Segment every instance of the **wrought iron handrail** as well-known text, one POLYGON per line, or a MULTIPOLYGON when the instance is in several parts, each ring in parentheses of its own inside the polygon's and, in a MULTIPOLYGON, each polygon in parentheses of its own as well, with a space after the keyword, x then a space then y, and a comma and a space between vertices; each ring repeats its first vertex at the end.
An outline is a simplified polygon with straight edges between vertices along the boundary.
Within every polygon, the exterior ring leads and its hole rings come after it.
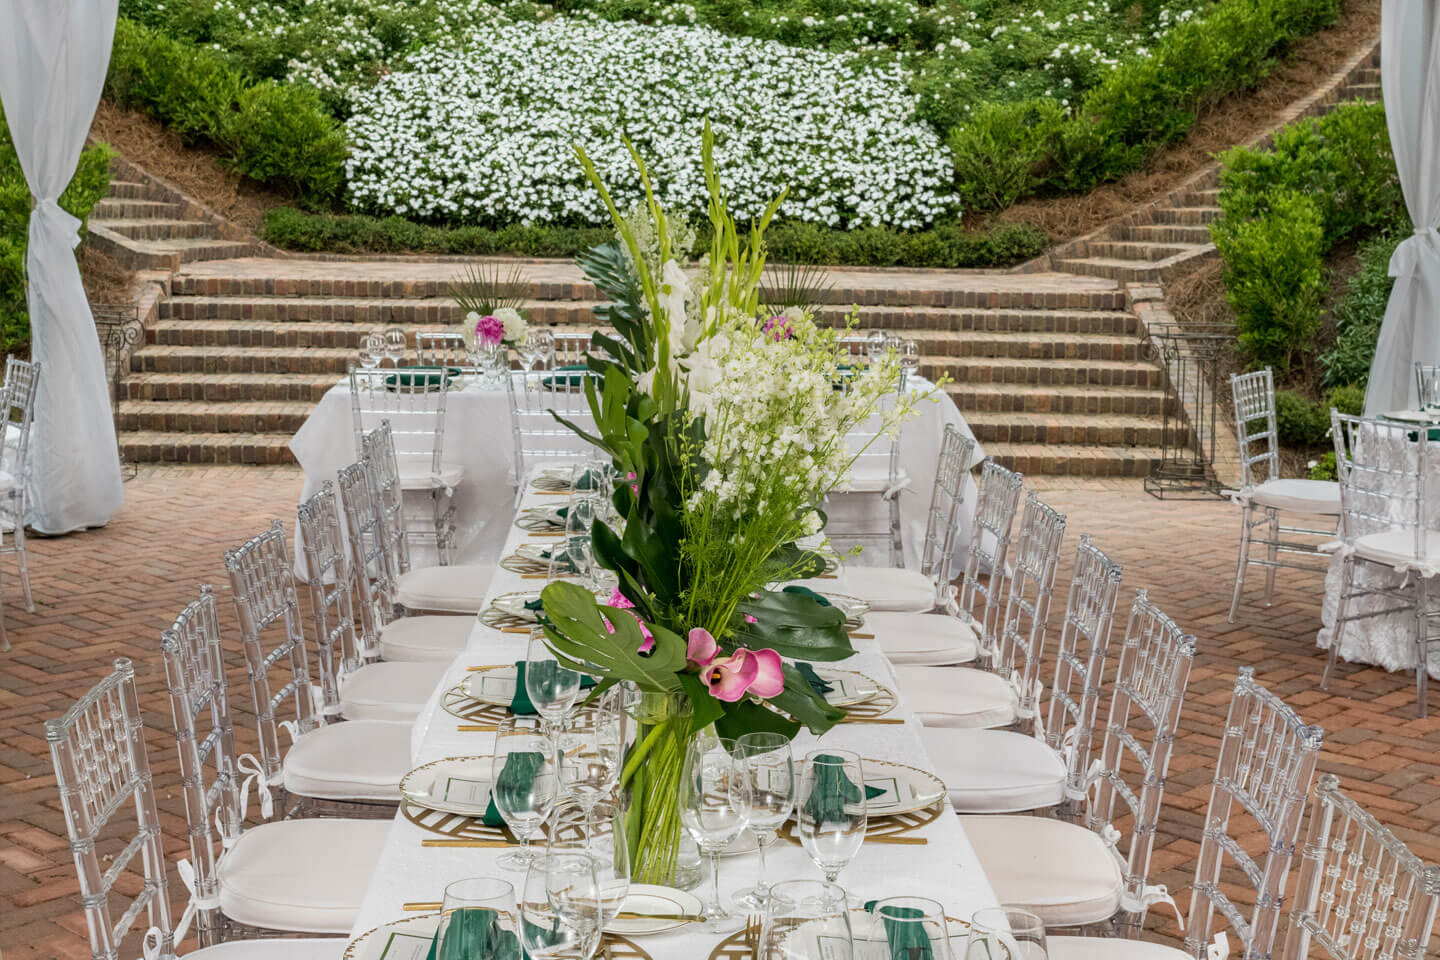
POLYGON ((1218 404, 1222 359, 1236 340, 1235 325, 1227 323, 1186 324, 1170 322, 1150 324, 1148 331, 1151 347, 1165 372, 1167 395, 1163 408, 1161 456, 1145 480, 1146 491, 1159 498, 1198 498, 1219 495, 1223 485, 1214 470, 1217 429, 1219 423, 1218 404))

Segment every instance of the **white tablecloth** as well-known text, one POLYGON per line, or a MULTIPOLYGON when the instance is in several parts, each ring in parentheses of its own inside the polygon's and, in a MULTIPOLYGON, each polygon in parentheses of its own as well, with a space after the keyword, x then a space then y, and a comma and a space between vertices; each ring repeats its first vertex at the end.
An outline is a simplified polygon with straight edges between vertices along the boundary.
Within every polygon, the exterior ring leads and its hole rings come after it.
MULTIPOLYGON (((929 841, 925 846, 866 844, 840 877, 841 886, 860 900, 889 896, 922 895, 938 899, 952 916, 968 919, 976 910, 996 905, 995 897, 957 818, 946 813, 916 833, 929 841)), ((422 848, 421 841, 431 835, 398 815, 352 933, 355 937, 385 922, 405 917, 404 902, 439 900, 445 884, 468 877, 500 875, 518 884, 523 875, 499 871, 494 862, 504 851, 479 848, 422 848)), ((456 660, 413 728, 412 749, 416 765, 449 756, 488 755, 493 749, 493 733, 459 733, 456 720, 439 705, 441 694, 464 676, 468 666, 512 662, 525 656, 525 636, 500 633, 477 622, 465 652, 456 660)), ((920 725, 902 701, 891 715, 906 718, 905 725, 841 724, 823 737, 824 746, 853 749, 861 754, 933 770, 919 739, 920 725)), ((691 960, 709 955, 717 937, 683 928, 671 933, 643 938, 643 945, 656 960, 691 960)), ((767 861, 768 880, 821 879, 820 873, 800 847, 783 841, 772 846, 767 861)), ((891 666, 872 641, 857 641, 857 655, 843 664, 894 688, 895 680, 891 666)), ((756 855, 722 859, 722 896, 726 897, 755 882, 756 855)), ((536 582, 499 568, 491 584, 489 595, 536 588, 536 582)), ((817 739, 803 731, 794 744, 799 757, 812 749, 817 739)), ((507 513, 507 554, 526 536, 514 528, 507 513)), ((538 503, 546 498, 526 497, 527 503, 538 503)))
MULTIPOLYGON (((455 489, 457 529, 454 553, 457 562, 493 563, 498 560, 515 499, 514 445, 508 392, 468 386, 451 392, 447 399, 444 460, 464 467, 464 478, 455 489)), ((933 399, 919 402, 916 417, 905 423, 900 440, 899 465, 912 482, 900 495, 906 567, 917 568, 923 545, 927 513, 945 426, 952 423, 967 437, 973 434, 949 395, 940 390, 933 399)), ((342 381, 328 391, 288 445, 305 473, 302 500, 318 491, 322 483, 359 457, 355 445, 348 381, 342 381)), ((876 509, 878 497, 837 494, 828 508, 837 537, 846 529, 886 529, 885 511, 876 509)), ((955 575, 963 569, 964 553, 969 541, 976 489, 973 479, 968 479, 955 575)), ((872 546, 860 563, 883 566, 888 560, 883 551, 872 546)), ((304 558, 297 535, 295 553, 296 572, 304 577, 304 558)), ((417 505, 406 513, 424 524, 428 507, 417 505)), ((977 442, 969 467, 975 467, 985 456, 977 442)), ((932 388, 927 381, 911 378, 917 392, 932 388)), ((413 558, 417 566, 430 565, 423 556, 413 558)))

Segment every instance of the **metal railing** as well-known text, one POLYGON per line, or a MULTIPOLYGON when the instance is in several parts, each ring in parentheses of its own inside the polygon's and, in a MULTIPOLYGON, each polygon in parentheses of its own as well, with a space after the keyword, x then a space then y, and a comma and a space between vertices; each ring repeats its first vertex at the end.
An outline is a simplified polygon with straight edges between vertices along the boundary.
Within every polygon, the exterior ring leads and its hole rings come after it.
POLYGON ((1148 331, 1155 358, 1164 367, 1168 397, 1163 407, 1162 454, 1144 481, 1146 491, 1158 498, 1196 499, 1219 495, 1223 485, 1214 469, 1223 359, 1237 340, 1233 323, 1186 324, 1172 323, 1152 324, 1148 331))
MULTIPOLYGON (((122 395, 122 381, 129 367, 131 355, 142 339, 143 329, 136 305, 120 305, 98 304, 91 307, 102 352, 106 378, 109 385, 113 420, 118 443, 120 428, 119 408, 122 395)), ((126 461, 122 446, 117 451, 120 461, 122 476, 125 480, 133 479, 139 470, 137 465, 126 461)))

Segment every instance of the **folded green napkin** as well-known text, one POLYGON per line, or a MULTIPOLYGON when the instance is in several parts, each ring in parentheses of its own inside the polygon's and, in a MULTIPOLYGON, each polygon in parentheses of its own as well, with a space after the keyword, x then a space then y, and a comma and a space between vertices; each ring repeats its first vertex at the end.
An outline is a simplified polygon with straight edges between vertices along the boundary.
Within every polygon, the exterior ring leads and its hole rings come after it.
POLYGON ((798 661, 794 664, 797 670, 808 683, 814 692, 822 698, 834 690, 834 685, 820 676, 818 674, 810 663, 798 661))
POLYGON ((587 470, 574 480, 573 489, 577 491, 582 492, 598 490, 600 485, 600 479, 592 470, 587 470))
MULTIPOLYGON (((806 813, 818 823, 823 824, 841 820, 844 815, 844 806, 848 803, 857 803, 861 798, 860 788, 846 776, 841 757, 822 754, 815 757, 817 781, 806 803, 806 813)), ((873 798, 884 793, 882 788, 865 786, 865 799, 873 798)))
POLYGON ((498 913, 492 909, 479 907, 465 907, 452 911, 443 944, 432 943, 426 960, 522 960, 521 944, 514 932, 501 928, 498 924, 498 913))
POLYGON ((563 374, 568 371, 575 371, 568 376, 549 376, 542 379, 541 383, 544 388, 554 390, 557 386, 574 388, 582 386, 588 366, 582 363, 558 366, 557 371, 563 374))
POLYGON ((527 601, 522 605, 526 610, 537 613, 543 613, 543 599, 537 596, 534 600, 527 601))
MULTIPOLYGON (((576 565, 570 555, 568 545, 554 550, 550 549, 542 550, 540 556, 546 560, 555 560, 564 567, 572 571, 576 570, 576 565)), ((589 537, 577 536, 569 539, 568 543, 580 544, 589 542, 589 537)), ((537 610, 542 608, 536 607, 537 610)))
MULTIPOLYGON (((527 669, 538 668, 543 679, 553 676, 555 671, 566 669, 555 661, 538 661, 533 665, 524 660, 516 662, 516 686, 510 706, 511 713, 518 716, 534 716, 537 712, 529 697, 526 684, 527 669)), ((581 674, 580 689, 594 688, 596 680, 590 676, 581 674)))
MULTIPOLYGON (((387 377, 385 382, 387 389, 393 390, 399 387, 422 387, 439 386, 442 379, 442 368, 433 366, 424 366, 402 369, 387 377)), ((458 368, 444 368, 452 380, 462 375, 462 370, 458 368)))
POLYGON ((807 596, 814 600, 822 606, 831 607, 830 601, 822 595, 814 591, 807 587, 797 584, 791 584, 782 588, 782 592, 807 596))
POLYGON ((513 810, 525 806, 525 799, 532 787, 535 777, 545 761, 544 755, 538 751, 517 751, 509 754, 492 790, 492 797, 482 820, 488 826, 503 826, 505 822, 499 811, 496 798, 501 797, 507 800, 507 806, 513 810))
MULTIPOLYGON (((933 947, 923 925, 904 921, 921 919, 925 914, 917 908, 886 906, 880 916, 884 926, 891 960, 934 960, 933 947)), ((872 899, 864 904, 866 912, 873 912, 877 901, 872 899)))

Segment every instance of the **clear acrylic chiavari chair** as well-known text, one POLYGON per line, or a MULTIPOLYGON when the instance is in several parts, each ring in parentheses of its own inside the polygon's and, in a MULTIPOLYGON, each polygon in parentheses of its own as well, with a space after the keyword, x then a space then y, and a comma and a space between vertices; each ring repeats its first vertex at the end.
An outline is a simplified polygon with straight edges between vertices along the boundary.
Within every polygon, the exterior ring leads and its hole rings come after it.
POLYGON ((1043 736, 1008 730, 926 728, 921 737, 940 777, 950 786, 950 801, 959 813, 1009 813, 1050 808, 1073 819, 1080 815, 1076 804, 1085 797, 1084 780, 1089 760, 1114 609, 1121 579, 1121 568, 1093 545, 1086 534, 1078 548, 1043 736))
MULTIPOLYGON (((29 443, 41 368, 41 363, 7 357, 4 386, 0 388, 5 426, 0 446, 0 555, 15 554, 26 610, 35 611, 28 571, 25 526, 29 472, 29 443), (6 532, 10 533, 10 543, 6 545, 3 539, 6 532)), ((0 651, 10 648, 3 617, 3 577, 0 577, 0 651)))
MULTIPOLYGON (((1432 644, 1440 641, 1432 626, 1440 620, 1432 581, 1440 572, 1440 441, 1431 438, 1428 430, 1389 421, 1350 416, 1331 411, 1342 507, 1340 541, 1341 583, 1321 687, 1325 690, 1342 646, 1347 625, 1357 620, 1406 613, 1415 670, 1418 716, 1426 717, 1428 709, 1428 669, 1432 644)), ((1384 643, 1393 628, 1381 625, 1370 630, 1371 643, 1384 643)))
MULTIPOLYGON (((514 372, 508 380, 514 449, 517 495, 533 471, 545 467, 567 467, 591 454, 594 447, 555 418, 555 414, 587 430, 593 429, 594 420, 586 393, 586 383, 595 380, 596 374, 586 369, 561 370, 514 372)), ((579 361, 568 363, 557 362, 557 366, 575 366, 584 359, 582 353, 579 361)))
POLYGON ((925 726, 975 728, 1014 727, 1022 729, 1036 724, 1042 687, 1039 676, 1046 639, 1049 609, 1067 518, 1044 503, 1032 492, 1027 499, 1003 616, 1001 621, 995 672, 927 667, 896 667, 900 689, 925 726))
MULTIPOLYGON (((272 937, 275 931, 345 933, 353 920, 387 834, 374 826, 384 821, 303 820, 272 822, 245 829, 249 786, 262 773, 251 756, 236 757, 216 601, 208 584, 161 636, 189 830, 190 858, 179 863, 179 875, 191 896, 175 935, 180 940, 192 919, 202 948, 232 940, 219 954, 228 957, 333 957, 337 940, 275 941, 238 945, 232 937, 272 937)), ((261 816, 270 819, 269 792, 261 785, 261 816)))
POLYGON ((423 367, 458 368, 467 375, 476 372, 470 360, 464 337, 459 333, 451 331, 416 331, 415 338, 418 364, 423 367))
POLYGON ((1333 531, 1281 525, 1280 511, 1312 518, 1336 518, 1340 511, 1338 486, 1332 482, 1280 477, 1275 398, 1272 371, 1268 368, 1230 378, 1240 456, 1241 489, 1226 492, 1242 509, 1241 535, 1229 619, 1233 623, 1237 614, 1248 567, 1255 564, 1266 568, 1265 605, 1269 607, 1273 594, 1275 571, 1281 567, 1314 572, 1323 568, 1316 563, 1320 542, 1313 538, 1333 539, 1333 531), (1310 556, 1311 561, 1292 562, 1279 559, 1281 553, 1310 556), (1264 559, 1250 556, 1253 546, 1266 548, 1264 559), (1307 542, 1288 539, 1297 536, 1312 538, 1307 542), (1265 528, 1261 537, 1254 535, 1256 528, 1265 528))
POLYGON ((463 467, 445 461, 444 450, 447 397, 452 383, 447 369, 428 371, 404 370, 361 370, 353 367, 349 370, 353 425, 357 455, 364 456, 364 436, 384 422, 388 422, 401 491, 423 491, 430 496, 432 529, 421 534, 419 530, 408 531, 416 540, 434 545, 440 565, 449 564, 455 529, 454 489, 463 479, 463 467))
MULTIPOLYGON (((1185 635, 1142 592, 1138 591, 1131 610, 1100 755, 1092 760, 1079 749, 1066 753, 1065 806, 1084 805, 1084 823, 1020 817, 963 818, 994 891, 1002 902, 1020 904, 1040 915, 1048 928, 1079 928, 1131 937, 1138 935, 1150 905, 1166 902, 1179 913, 1165 887, 1148 883, 1151 856, 1169 761, 1194 651, 1193 638, 1185 635), (1124 855, 1119 852, 1125 837, 1117 827, 1129 816, 1129 841, 1124 855)), ((1052 956, 1082 957, 1111 955, 1118 943, 1113 938, 1052 938, 1052 956)))
POLYGON ((1339 777, 1327 774, 1320 776, 1315 789, 1283 953, 1284 960, 1307 960, 1315 945, 1335 960, 1424 960, 1440 907, 1440 866, 1423 864, 1394 834, 1339 789, 1339 777))
MULTIPOLYGON (((882 398, 880 411, 869 420, 853 427, 846 437, 846 445, 853 458, 848 486, 841 493, 861 503, 877 498, 885 517, 884 531, 872 529, 867 522, 859 529, 833 532, 832 537, 863 544, 882 543, 888 553, 888 567, 903 568, 905 557, 899 498, 912 481, 900 465, 899 457, 902 427, 889 431, 881 429, 884 414, 898 399, 903 388, 903 377, 897 373, 894 394, 882 398)), ((868 337, 842 336, 837 341, 842 353, 848 352, 850 366, 857 370, 868 362, 867 352, 872 344, 868 337)), ((850 377, 841 377, 841 389, 848 389, 850 377)), ((864 510, 866 516, 872 515, 873 501, 871 510, 864 510)))
POLYGON ((370 476, 372 492, 383 529, 396 531, 395 536, 382 536, 386 546, 387 574, 392 593, 399 578, 411 569, 403 509, 403 496, 392 431, 388 420, 384 420, 375 428, 362 436, 362 460, 367 466, 370 476))
POLYGON ((1009 578, 1006 573, 1014 519, 1018 511, 1024 475, 1010 470, 987 458, 982 466, 970 545, 958 600, 961 616, 972 624, 982 662, 993 668, 1001 619, 1008 592, 1009 578), (982 570, 986 575, 982 584, 982 570))
POLYGON ((284 791, 296 800, 292 814, 316 813, 328 802, 351 804, 374 814, 385 810, 375 805, 398 802, 398 781, 410 769, 409 724, 362 720, 326 724, 324 696, 312 686, 310 659, 283 527, 277 519, 266 532, 227 552, 225 558, 256 711, 263 785, 284 791), (289 751, 282 754, 278 733, 284 728, 293 740, 289 751))

